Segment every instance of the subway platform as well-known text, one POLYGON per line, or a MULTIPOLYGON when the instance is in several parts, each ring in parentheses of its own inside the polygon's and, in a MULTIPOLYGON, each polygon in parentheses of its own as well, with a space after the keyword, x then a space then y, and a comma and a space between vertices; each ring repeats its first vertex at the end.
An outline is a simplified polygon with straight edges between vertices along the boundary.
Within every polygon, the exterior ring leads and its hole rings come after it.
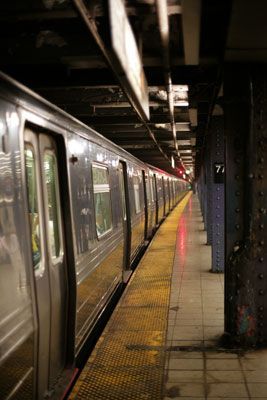
POLYGON ((211 249, 206 244, 206 234, 197 196, 189 193, 170 214, 157 232, 128 285, 120 301, 72 391, 69 399, 107 400, 214 399, 267 399, 267 349, 245 351, 222 348, 219 343, 224 330, 224 275, 210 273, 211 257, 211 249))

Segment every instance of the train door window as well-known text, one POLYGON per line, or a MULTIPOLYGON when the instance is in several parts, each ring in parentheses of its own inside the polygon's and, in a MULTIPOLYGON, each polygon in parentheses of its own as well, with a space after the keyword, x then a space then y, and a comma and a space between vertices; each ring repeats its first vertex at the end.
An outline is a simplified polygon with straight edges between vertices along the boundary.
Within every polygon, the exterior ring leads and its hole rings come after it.
POLYGON ((40 230, 39 219, 38 191, 37 190, 36 163, 36 161, 33 146, 29 144, 25 144, 25 156, 26 176, 28 199, 29 212, 31 235, 32 257, 34 270, 36 271, 40 269, 41 253, 40 230))
POLYGON ((156 200, 157 201, 158 201, 157 190, 157 184, 156 179, 157 179, 155 174, 153 174, 152 182, 154 197, 156 200))
POLYGON ((147 203, 148 205, 151 204, 151 195, 149 182, 149 178, 146 174, 145 176, 145 183, 146 189, 147 203))
POLYGON ((107 167, 102 166, 98 165, 93 165, 93 176, 94 198, 95 211, 96 225, 96 229, 98 237, 103 235, 112 229, 111 199, 110 194, 110 187, 109 182, 108 171, 107 167))
POLYGON ((140 200, 139 183, 139 177, 137 176, 133 176, 134 194, 135 206, 135 210, 136 214, 140 213, 141 209, 140 204, 140 200))
POLYGON ((150 193, 151 195, 151 203, 155 202, 154 201, 154 193, 153 182, 153 178, 154 180, 153 176, 149 176, 150 193))
POLYGON ((126 209, 125 191, 124 174, 123 164, 121 161, 119 164, 119 171, 120 171, 119 175, 119 179, 121 192, 122 210, 123 215, 123 219, 125 222, 127 218, 126 209))
POLYGON ((50 252, 52 259, 58 258, 60 255, 61 246, 60 229, 59 223, 60 219, 59 212, 59 186, 57 170, 58 170, 57 164, 57 160, 54 151, 50 150, 46 150, 44 154, 44 170, 45 186, 47 199, 48 221, 48 236, 49 240, 50 252))
POLYGON ((158 183, 157 181, 158 185, 157 184, 158 188, 158 195, 159 199, 162 199, 163 195, 162 188, 162 181, 161 177, 158 177, 158 183))
POLYGON ((161 179, 162 191, 162 195, 165 201, 166 193, 165 180, 163 176, 161 179))

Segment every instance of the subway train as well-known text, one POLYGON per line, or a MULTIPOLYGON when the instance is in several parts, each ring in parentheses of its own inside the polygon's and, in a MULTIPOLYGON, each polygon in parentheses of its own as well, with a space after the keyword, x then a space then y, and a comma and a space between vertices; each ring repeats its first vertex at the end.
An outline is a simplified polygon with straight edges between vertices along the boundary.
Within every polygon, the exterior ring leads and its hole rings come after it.
POLYGON ((60 398, 75 374, 77 358, 81 353, 86 340, 118 287, 129 279, 134 261, 157 227, 188 189, 186 182, 140 161, 93 130, 4 74, 0 73, 0 287, 1 295, 0 318, 0 399, 29 399, 60 398))

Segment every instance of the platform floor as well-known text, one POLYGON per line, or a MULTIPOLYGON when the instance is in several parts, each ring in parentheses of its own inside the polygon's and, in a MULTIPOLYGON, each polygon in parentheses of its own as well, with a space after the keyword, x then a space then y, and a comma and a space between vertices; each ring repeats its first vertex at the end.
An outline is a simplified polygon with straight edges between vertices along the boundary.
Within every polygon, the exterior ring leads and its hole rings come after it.
POLYGON ((73 390, 69 399, 115 400, 127 400, 212 399, 267 399, 267 350, 261 350, 242 353, 238 351, 227 351, 217 346, 218 339, 223 332, 223 274, 210 274, 211 250, 206 244, 206 235, 197 197, 188 195, 167 218, 158 231, 141 261, 97 345, 73 390))

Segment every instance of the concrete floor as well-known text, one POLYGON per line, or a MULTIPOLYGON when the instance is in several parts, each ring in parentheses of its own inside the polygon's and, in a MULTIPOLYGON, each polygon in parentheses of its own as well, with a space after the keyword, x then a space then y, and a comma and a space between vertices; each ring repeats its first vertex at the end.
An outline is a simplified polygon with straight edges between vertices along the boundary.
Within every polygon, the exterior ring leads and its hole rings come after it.
POLYGON ((165 383, 165 400, 176 399, 198 400, 203 399, 267 399, 267 350, 250 351, 242 354, 237 351, 226 351, 217 345, 219 339, 223 332, 224 320, 224 274, 213 274, 209 272, 211 263, 211 247, 206 245, 206 234, 197 196, 193 195, 185 209, 179 222, 172 279, 166 350, 165 383))

